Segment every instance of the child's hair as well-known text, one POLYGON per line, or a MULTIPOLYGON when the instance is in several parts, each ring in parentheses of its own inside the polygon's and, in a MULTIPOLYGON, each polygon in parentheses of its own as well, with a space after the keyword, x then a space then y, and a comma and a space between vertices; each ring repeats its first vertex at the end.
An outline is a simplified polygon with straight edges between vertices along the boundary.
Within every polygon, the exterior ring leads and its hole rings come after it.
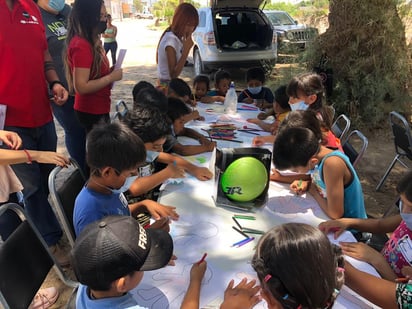
POLYGON ((275 140, 272 154, 273 162, 278 170, 284 170, 296 167, 303 167, 307 165, 311 157, 318 153, 320 149, 320 142, 319 137, 311 129, 300 127, 290 127, 292 128, 280 129, 275 140))
POLYGON ((247 70, 246 75, 246 82, 248 82, 251 80, 257 80, 262 82, 263 85, 265 82, 265 74, 262 68, 258 67, 254 67, 256 68, 251 68, 247 70))
POLYGON ((404 175, 402 177, 398 183, 396 189, 399 194, 404 194, 407 199, 407 200, 412 202, 412 171, 408 172, 404 175))
POLYGON ((316 113, 310 110, 303 111, 303 110, 290 111, 284 120, 280 125, 278 132, 291 128, 307 128, 311 130, 315 135, 318 140, 322 140, 323 138, 320 123, 316 116, 316 113))
POLYGON ((180 78, 174 78, 170 80, 168 87, 169 95, 171 90, 173 92, 178 96, 181 97, 187 96, 191 97, 192 93, 190 86, 182 79, 180 78))
POLYGON ((285 85, 280 85, 274 92, 274 97, 275 101, 279 104, 282 109, 287 110, 291 110, 289 103, 289 98, 286 92, 287 86, 285 85))
POLYGON ((171 128, 171 124, 169 118, 157 108, 149 106, 137 106, 134 110, 127 113, 123 121, 132 131, 142 139, 144 143, 154 142, 170 134, 171 128))
POLYGON ((287 223, 273 228, 260 238, 251 264, 255 270, 264 290, 278 300, 285 309, 292 308, 331 308, 344 282, 344 257, 341 250, 338 246, 331 244, 327 237, 318 229, 307 224, 301 223, 287 223))
POLYGON ((110 290, 112 283, 119 278, 132 274, 136 271, 145 271, 158 269, 167 265, 173 253, 173 242, 169 233, 161 229, 149 229, 145 230, 136 219, 130 216, 118 216, 108 216, 95 222, 91 223, 85 227, 77 238, 71 253, 71 263, 78 281, 93 290, 102 291, 106 291, 110 290))
POLYGON ((172 122, 172 123, 176 120, 183 116, 187 115, 191 113, 191 109, 181 100, 177 98, 169 97, 168 100, 168 109, 167 114, 172 122))
POLYGON ((165 94, 157 89, 155 88, 147 87, 142 89, 138 92, 138 93, 135 100, 134 99, 133 108, 134 108, 139 105, 144 106, 150 106, 158 108, 160 111, 165 113, 167 110, 167 104, 168 100, 165 94))
POLYGON ((302 94, 306 96, 314 95, 318 96, 317 97, 316 101, 310 105, 308 109, 313 110, 320 114, 325 127, 330 130, 332 122, 332 118, 329 109, 325 108, 324 103, 324 88, 321 77, 315 73, 303 73, 292 78, 287 87, 286 93, 290 97, 297 97, 302 94))
POLYGON ((92 173, 93 171, 98 177, 100 174, 99 169, 106 167, 112 167, 118 172, 137 167, 141 163, 145 161, 146 157, 144 142, 125 125, 119 122, 113 122, 113 123, 95 126, 90 132, 87 137, 86 150, 86 159, 92 173))
POLYGON ((137 102, 137 96, 139 92, 143 89, 147 88, 151 88, 155 89, 154 85, 149 82, 142 80, 135 84, 132 91, 133 98, 133 102, 137 102))
POLYGON ((231 76, 230 73, 224 70, 218 70, 215 74, 214 76, 215 84, 219 84, 220 81, 226 79, 231 80, 231 76))
POLYGON ((205 83, 206 85, 207 90, 210 90, 210 81, 208 76, 204 75, 198 75, 194 78, 193 82, 193 86, 195 86, 197 84, 201 83, 205 83))

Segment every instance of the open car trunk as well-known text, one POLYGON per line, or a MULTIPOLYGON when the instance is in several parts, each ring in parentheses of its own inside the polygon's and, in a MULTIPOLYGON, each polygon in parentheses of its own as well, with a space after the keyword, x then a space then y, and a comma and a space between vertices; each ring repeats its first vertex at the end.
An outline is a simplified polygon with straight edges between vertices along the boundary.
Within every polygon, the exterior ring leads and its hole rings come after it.
POLYGON ((225 51, 236 50, 260 50, 270 48, 272 43, 273 35, 273 30, 271 24, 262 17, 258 10, 248 9, 250 10, 237 10, 228 12, 224 10, 214 11, 215 37, 217 48, 225 51))

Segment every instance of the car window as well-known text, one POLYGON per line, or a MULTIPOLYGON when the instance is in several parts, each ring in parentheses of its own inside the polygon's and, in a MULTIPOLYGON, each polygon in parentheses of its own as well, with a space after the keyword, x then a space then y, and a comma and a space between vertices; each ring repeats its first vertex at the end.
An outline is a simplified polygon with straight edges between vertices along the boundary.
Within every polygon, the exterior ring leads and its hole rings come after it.
POLYGON ((276 26, 287 25, 293 25, 295 24, 293 19, 286 14, 282 12, 271 12, 266 14, 271 23, 276 26))
POLYGON ((206 12, 202 11, 200 12, 199 13, 199 23, 198 27, 205 27, 206 25, 206 12))

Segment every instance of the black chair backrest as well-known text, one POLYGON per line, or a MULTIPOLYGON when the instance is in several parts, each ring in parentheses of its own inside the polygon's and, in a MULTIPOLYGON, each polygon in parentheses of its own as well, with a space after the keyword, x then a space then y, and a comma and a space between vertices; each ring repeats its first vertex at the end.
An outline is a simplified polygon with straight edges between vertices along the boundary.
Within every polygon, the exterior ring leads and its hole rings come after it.
POLYGON ((394 139, 395 146, 397 154, 402 154, 406 156, 412 161, 412 145, 411 130, 408 122, 403 116, 396 112, 390 112, 390 123, 392 128, 394 139))
POLYGON ((32 300, 48 274, 54 263, 50 256, 28 221, 24 220, 20 224, 2 245, 0 251, 0 290, 9 307, 12 308, 28 308, 32 300))
POLYGON ((355 167, 360 160, 363 156, 365 152, 368 145, 368 139, 358 130, 352 130, 348 135, 342 144, 342 148, 343 148, 345 154, 349 157, 350 161, 354 167, 355 167))
POLYGON ((344 151, 344 152, 349 159, 352 164, 354 163, 358 156, 358 151, 348 142, 347 142, 343 144, 342 147, 344 151))

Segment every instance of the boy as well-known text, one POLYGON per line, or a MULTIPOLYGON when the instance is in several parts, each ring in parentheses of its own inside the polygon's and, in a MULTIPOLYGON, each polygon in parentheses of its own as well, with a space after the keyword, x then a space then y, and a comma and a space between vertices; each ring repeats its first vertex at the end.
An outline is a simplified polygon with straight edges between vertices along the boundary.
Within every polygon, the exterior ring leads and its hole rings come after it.
POLYGON ((133 108, 134 108, 139 105, 148 106, 153 106, 159 109, 161 112, 166 113, 167 111, 167 99, 166 95, 157 89, 156 88, 148 87, 144 87, 143 89, 139 90, 135 97, 134 95, 133 98, 133 108))
POLYGON ((265 75, 263 69, 256 67, 248 70, 246 74, 246 80, 248 88, 244 90, 239 94, 238 98, 238 102, 251 103, 257 102, 257 106, 263 110, 267 108, 271 108, 274 101, 274 97, 272 91, 268 88, 263 86, 265 82, 265 75))
POLYGON ((135 103, 138 94, 139 94, 140 91, 146 88, 148 88, 155 89, 154 85, 149 82, 142 80, 135 84, 132 91, 133 100, 135 103))
POLYGON ((87 143, 87 163, 90 168, 90 176, 88 182, 76 198, 73 219, 76 236, 90 223, 109 215, 122 215, 135 217, 140 213, 147 211, 157 220, 161 217, 169 217, 176 220, 179 217, 175 211, 175 207, 165 206, 150 200, 146 200, 136 203, 128 205, 123 193, 128 190, 130 186, 138 176, 137 169, 144 161, 146 157, 146 153, 143 142, 128 128, 123 124, 117 122, 101 126, 97 126, 88 134, 87 143))
POLYGON ((194 96, 196 101, 201 101, 201 100, 207 93, 210 89, 210 81, 207 75, 199 75, 194 78, 193 83, 193 88, 194 96))
POLYGON ((181 100, 189 106, 190 106, 192 110, 190 114, 186 116, 186 121, 194 120, 198 120, 202 121, 205 120, 204 117, 200 116, 199 112, 195 108, 197 102, 193 99, 193 95, 189 85, 182 79, 178 78, 173 78, 170 82, 168 88, 168 97, 177 98, 181 100))
POLYGON ((399 207, 401 213, 396 215, 377 219, 355 219, 345 218, 327 221, 320 224, 318 227, 326 233, 330 231, 335 231, 335 237, 339 236, 345 229, 355 229, 362 232, 368 232, 380 234, 388 233, 392 233, 381 252, 375 250, 364 243, 349 243, 341 242, 340 245, 344 253, 357 259, 370 263, 380 274, 382 278, 393 281, 399 277, 408 277, 412 278, 411 255, 411 250, 405 248, 412 248, 412 172, 407 172, 398 183, 396 189, 400 197, 399 207))
POLYGON ((222 70, 218 70, 215 74, 215 90, 211 90, 207 92, 206 96, 205 96, 201 98, 201 102, 204 103, 224 102, 225 96, 230 86, 231 78, 230 74, 226 71, 222 70))
POLYGON ((154 195, 154 189, 170 178, 178 178, 185 177, 185 171, 191 174, 201 181, 209 180, 213 175, 206 167, 199 167, 180 157, 163 152, 163 144, 165 143, 167 135, 170 134, 170 122, 166 115, 162 114, 158 109, 151 107, 139 107, 127 114, 124 120, 125 124, 137 135, 143 140, 147 152, 146 161, 146 165, 139 166, 139 173, 141 177, 134 182, 129 189, 130 196, 144 196, 151 199, 156 198, 154 195), (155 173, 155 163, 162 163, 167 164, 167 167, 155 173))
POLYGON ((190 109, 184 102, 179 99, 175 98, 169 98, 168 103, 168 115, 172 123, 172 133, 168 135, 167 140, 164 147, 165 152, 173 152, 183 156, 196 155, 205 152, 211 152, 216 146, 216 142, 211 141, 201 134, 192 129, 186 128, 184 126, 186 119, 187 115, 191 113, 190 109), (201 145, 183 145, 178 142, 177 136, 186 136, 197 140, 201 145))
POLYGON ((145 271, 154 270, 165 267, 172 258, 173 242, 169 234, 164 230, 150 228, 145 230, 137 221, 129 216, 108 216, 88 225, 79 235, 72 250, 72 264, 75 275, 80 283, 76 298, 76 309, 105 308, 141 308, 129 292, 141 282, 145 271))
POLYGON ((286 170, 288 169, 300 174, 311 173, 311 183, 300 180, 293 181, 290 186, 291 190, 297 194, 301 194, 307 191, 313 196, 327 216, 334 219, 343 217, 352 218, 366 218, 366 214, 361 184, 355 170, 350 162, 348 157, 341 152, 332 150, 322 145, 317 135, 311 130, 307 128, 296 127, 279 129, 273 148, 273 162, 277 170, 286 170))

